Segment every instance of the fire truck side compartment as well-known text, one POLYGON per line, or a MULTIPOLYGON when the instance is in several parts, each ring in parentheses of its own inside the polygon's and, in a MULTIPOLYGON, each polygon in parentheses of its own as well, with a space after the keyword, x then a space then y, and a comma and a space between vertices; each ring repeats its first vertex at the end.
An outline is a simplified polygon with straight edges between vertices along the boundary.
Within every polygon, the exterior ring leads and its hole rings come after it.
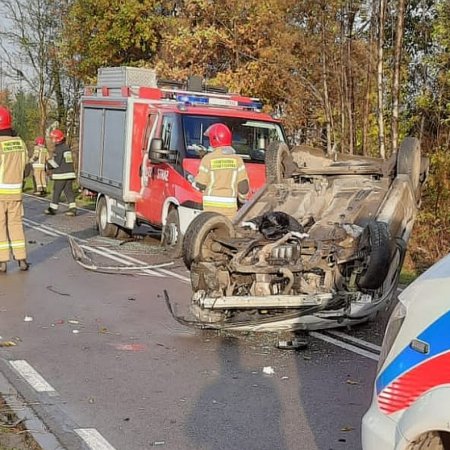
POLYGON ((96 192, 101 192, 114 198, 123 198, 125 160, 127 153, 125 146, 127 133, 127 116, 126 103, 124 102, 122 108, 106 106, 92 106, 84 105, 83 110, 81 143, 83 150, 80 166, 80 182, 83 187, 96 192))

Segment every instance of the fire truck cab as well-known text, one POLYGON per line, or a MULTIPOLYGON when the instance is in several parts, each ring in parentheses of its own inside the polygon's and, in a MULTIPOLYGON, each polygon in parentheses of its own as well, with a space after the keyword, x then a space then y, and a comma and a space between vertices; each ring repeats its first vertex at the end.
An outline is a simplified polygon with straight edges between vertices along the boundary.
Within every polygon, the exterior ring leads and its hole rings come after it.
POLYGON ((161 231, 163 244, 177 246, 192 219, 202 211, 202 194, 192 187, 190 180, 197 174, 201 158, 208 151, 209 141, 203 134, 212 123, 223 122, 232 130, 234 150, 244 159, 249 177, 252 195, 265 183, 264 151, 272 140, 285 142, 285 134, 279 121, 261 111, 262 105, 258 99, 212 90, 205 90, 201 79, 194 77, 186 87, 158 81, 154 70, 125 67, 98 69, 98 85, 87 89, 81 100, 79 178, 82 187, 97 193, 96 220, 100 236, 116 237, 131 231, 136 225, 147 224, 161 231))

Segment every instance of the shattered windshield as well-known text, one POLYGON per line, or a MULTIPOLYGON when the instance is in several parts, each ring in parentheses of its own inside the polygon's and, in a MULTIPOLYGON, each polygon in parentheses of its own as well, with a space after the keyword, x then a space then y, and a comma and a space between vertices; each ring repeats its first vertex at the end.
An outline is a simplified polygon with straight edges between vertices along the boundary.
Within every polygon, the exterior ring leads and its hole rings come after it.
POLYGON ((232 145, 238 154, 245 160, 257 162, 264 162, 265 151, 269 143, 273 141, 280 141, 284 142, 285 138, 280 124, 270 122, 231 117, 188 115, 182 115, 183 129, 187 156, 194 157, 199 157, 199 149, 203 147, 209 148, 209 139, 203 135, 209 126, 215 123, 223 123, 227 125, 232 132, 233 138, 232 145))

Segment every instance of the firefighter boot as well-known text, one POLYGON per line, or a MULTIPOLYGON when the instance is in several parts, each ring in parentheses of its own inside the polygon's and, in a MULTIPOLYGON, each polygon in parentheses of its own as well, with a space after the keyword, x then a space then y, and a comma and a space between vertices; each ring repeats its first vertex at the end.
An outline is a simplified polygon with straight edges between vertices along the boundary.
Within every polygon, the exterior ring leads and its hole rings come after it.
POLYGON ((54 215, 56 214, 56 210, 52 209, 54 208, 48 207, 49 208, 45 209, 44 213, 47 215, 54 215))
POLYGON ((0 262, 0 273, 6 273, 7 271, 7 263, 5 262, 0 262))
POLYGON ((22 271, 27 271, 29 268, 29 263, 24 259, 20 260, 18 260, 19 269, 22 271))
POLYGON ((72 216, 70 217, 76 216, 76 210, 75 208, 71 208, 64 214, 67 216, 72 216))

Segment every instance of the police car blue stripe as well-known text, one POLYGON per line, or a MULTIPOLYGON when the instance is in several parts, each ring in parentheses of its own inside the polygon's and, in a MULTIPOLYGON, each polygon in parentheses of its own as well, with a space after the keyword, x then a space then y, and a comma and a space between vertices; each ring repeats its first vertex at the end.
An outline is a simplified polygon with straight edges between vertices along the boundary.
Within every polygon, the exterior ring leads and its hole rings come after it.
POLYGON ((414 350, 409 346, 403 349, 397 356, 380 374, 376 382, 376 389, 378 394, 396 379, 416 366, 433 357, 439 354, 450 350, 450 311, 443 315, 423 331, 423 332, 416 338, 429 344, 429 353, 425 354, 420 353, 414 350))

